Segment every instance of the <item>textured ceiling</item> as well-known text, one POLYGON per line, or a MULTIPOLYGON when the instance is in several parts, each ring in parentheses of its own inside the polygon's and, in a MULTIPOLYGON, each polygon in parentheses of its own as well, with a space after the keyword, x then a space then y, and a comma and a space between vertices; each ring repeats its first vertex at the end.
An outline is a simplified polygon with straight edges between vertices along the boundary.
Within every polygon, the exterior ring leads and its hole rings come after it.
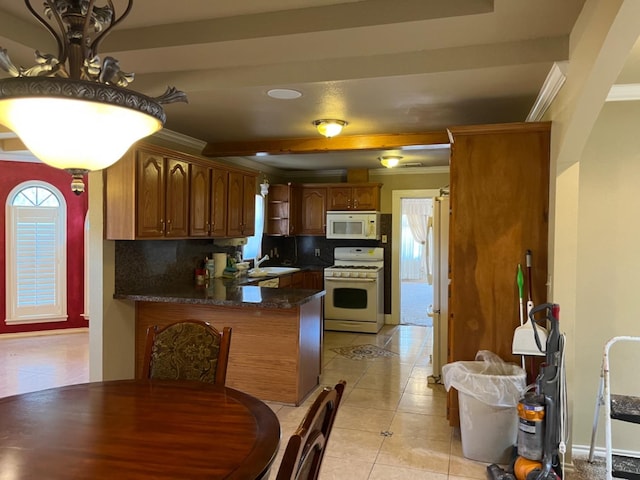
MULTIPOLYGON (((425 132, 443 130, 450 126, 525 121, 553 63, 569 59, 569 34, 585 0, 417 0, 242 0, 193 0, 178 2, 171 0, 137 0, 130 15, 106 39, 99 53, 117 58, 123 70, 137 74, 131 88, 151 96, 160 95, 169 84, 187 92, 189 104, 168 104, 166 129, 206 142, 241 142, 317 137, 312 121, 319 118, 340 118, 349 122, 342 135, 425 132), (276 100, 266 95, 271 88, 291 88, 303 93, 298 100, 276 100)), ((15 65, 32 66, 34 50, 55 54, 55 46, 45 30, 29 15, 22 0, 2 0, 0 7, 0 46, 7 49, 15 65)), ((266 167, 289 170, 321 170, 343 168, 378 168, 378 150, 345 154, 272 155, 253 159, 266 167)), ((448 148, 403 151, 403 164, 447 165, 448 148)))

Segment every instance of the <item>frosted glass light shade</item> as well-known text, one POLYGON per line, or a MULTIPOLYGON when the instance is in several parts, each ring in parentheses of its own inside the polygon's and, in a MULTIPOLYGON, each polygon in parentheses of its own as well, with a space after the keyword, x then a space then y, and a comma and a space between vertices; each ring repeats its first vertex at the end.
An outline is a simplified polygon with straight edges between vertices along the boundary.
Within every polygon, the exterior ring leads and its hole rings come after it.
POLYGON ((380 162, 384 167, 388 168, 392 168, 398 165, 399 161, 402 157, 396 156, 382 156, 384 157, 379 157, 380 162))
POLYGON ((161 129, 163 124, 160 120, 142 111, 111 104, 71 98, 33 97, 24 97, 0 98, 0 122, 15 132, 30 151, 44 163, 59 169, 78 169, 92 171, 106 168, 120 159, 133 143, 161 129))
POLYGON ((339 134, 345 126, 349 123, 343 120, 331 119, 322 119, 320 120, 315 120, 313 123, 316 127, 319 133, 323 135, 328 138, 334 137, 339 134))

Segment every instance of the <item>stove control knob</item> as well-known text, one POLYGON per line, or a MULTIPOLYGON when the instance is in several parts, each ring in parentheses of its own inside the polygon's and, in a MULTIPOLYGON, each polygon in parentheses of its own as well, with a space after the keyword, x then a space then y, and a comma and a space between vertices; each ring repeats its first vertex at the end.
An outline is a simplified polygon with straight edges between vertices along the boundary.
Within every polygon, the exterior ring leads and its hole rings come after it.
POLYGON ((352 272, 350 276, 354 278, 357 278, 358 277, 358 273, 356 272, 352 272))
POLYGON ((334 272, 334 276, 337 277, 341 277, 342 275, 342 273, 340 272, 334 272))
POLYGON ((359 272, 359 277, 362 278, 366 278, 367 275, 366 272, 361 272, 360 274, 359 272))

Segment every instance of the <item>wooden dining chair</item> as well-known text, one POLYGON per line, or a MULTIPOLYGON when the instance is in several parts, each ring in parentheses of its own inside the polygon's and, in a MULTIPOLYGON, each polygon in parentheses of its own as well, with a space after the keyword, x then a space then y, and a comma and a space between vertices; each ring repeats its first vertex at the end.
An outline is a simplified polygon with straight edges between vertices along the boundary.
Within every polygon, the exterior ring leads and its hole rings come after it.
POLYGON ((343 379, 333 388, 325 388, 319 395, 309 409, 298 428, 288 441, 277 475, 275 480, 317 480, 321 464, 346 383, 343 379))
POLYGON ((164 326, 153 326, 148 328, 147 332, 143 370, 143 378, 160 379, 194 380, 221 385, 225 385, 232 329, 224 326, 222 334, 207 322, 196 320, 185 320, 164 326))

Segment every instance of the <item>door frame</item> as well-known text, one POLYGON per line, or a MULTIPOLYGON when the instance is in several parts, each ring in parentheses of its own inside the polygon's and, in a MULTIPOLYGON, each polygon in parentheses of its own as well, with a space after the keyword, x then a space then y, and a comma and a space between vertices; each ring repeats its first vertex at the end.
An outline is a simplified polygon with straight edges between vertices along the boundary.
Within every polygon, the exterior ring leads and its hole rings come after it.
POLYGON ((400 324, 400 283, 401 229, 401 206, 403 198, 430 198, 434 199, 440 195, 441 191, 438 187, 437 189, 392 190, 392 242, 391 277, 391 318, 385 323, 396 325, 400 324))

